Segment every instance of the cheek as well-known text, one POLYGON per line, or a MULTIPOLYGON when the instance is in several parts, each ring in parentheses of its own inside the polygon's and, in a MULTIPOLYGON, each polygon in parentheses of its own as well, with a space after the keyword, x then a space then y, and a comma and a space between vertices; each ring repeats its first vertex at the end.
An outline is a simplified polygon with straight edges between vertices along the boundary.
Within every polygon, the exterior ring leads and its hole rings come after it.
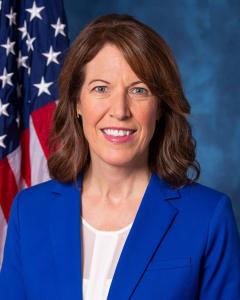
POLYGON ((146 107, 140 111, 138 113, 138 120, 142 127, 144 131, 154 131, 156 122, 157 115, 157 111, 155 106, 149 106, 151 107, 146 107))
POLYGON ((92 101, 86 101, 89 99, 84 99, 86 100, 82 101, 81 109, 81 113, 83 122, 83 126, 92 125, 96 125, 101 119, 104 114, 105 108, 104 110, 104 105, 101 105, 101 103, 97 103, 92 101))

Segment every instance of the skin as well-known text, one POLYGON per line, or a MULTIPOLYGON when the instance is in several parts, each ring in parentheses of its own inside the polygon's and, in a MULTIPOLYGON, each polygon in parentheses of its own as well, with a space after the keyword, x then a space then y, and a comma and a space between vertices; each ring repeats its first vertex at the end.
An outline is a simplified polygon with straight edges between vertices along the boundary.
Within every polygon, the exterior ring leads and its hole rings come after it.
POLYGON ((150 178, 147 161, 149 143, 154 133, 156 122, 159 117, 159 107, 158 100, 150 91, 146 84, 142 82, 129 66, 119 49, 114 45, 106 44, 90 62, 86 65, 84 82, 80 94, 77 110, 82 119, 84 133, 89 145, 91 161, 89 169, 84 174, 82 197, 82 216, 86 221, 99 230, 117 230, 126 226, 133 221, 150 178), (135 128, 134 138, 127 143, 117 144, 107 140, 100 129, 114 127, 135 128))

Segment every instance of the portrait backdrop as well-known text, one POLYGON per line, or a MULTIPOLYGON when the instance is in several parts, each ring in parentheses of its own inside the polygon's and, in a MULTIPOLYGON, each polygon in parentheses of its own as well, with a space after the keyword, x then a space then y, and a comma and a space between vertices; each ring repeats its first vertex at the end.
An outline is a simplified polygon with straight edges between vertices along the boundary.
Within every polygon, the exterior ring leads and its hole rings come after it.
POLYGON ((240 89, 239 81, 240 75, 240 32, 239 28, 240 0, 222 1, 216 0, 210 1, 184 0, 180 1, 132 0, 110 1, 88 0, 77 1, 71 0, 65 0, 65 8, 68 20, 69 34, 71 41, 76 37, 81 29, 90 21, 97 16, 109 13, 124 13, 132 15, 155 29, 167 42, 172 49, 177 61, 181 74, 186 95, 192 107, 192 114, 190 119, 193 129, 193 133, 197 141, 197 156, 202 168, 202 172, 199 182, 226 193, 232 198, 232 202, 239 229, 240 229, 240 172, 239 168, 240 156, 240 105, 239 101, 240 89))
POLYGON ((228 194, 231 198, 236 218, 240 230, 240 170, 239 166, 240 160, 240 104, 239 100, 240 90, 240 55, 240 33, 239 26, 240 0, 215 0, 211 1, 183 0, 179 1, 169 0, 158 1, 154 0, 143 1, 139 0, 104 1, 90 0, 64 0, 69 28, 69 35, 72 42, 81 29, 94 18, 101 15, 111 13, 124 13, 129 14, 149 25, 159 33, 167 42, 172 49, 177 61, 181 74, 186 95, 192 107, 192 114, 190 119, 193 129, 193 133, 197 141, 197 158, 201 165, 202 171, 199 182, 228 194))

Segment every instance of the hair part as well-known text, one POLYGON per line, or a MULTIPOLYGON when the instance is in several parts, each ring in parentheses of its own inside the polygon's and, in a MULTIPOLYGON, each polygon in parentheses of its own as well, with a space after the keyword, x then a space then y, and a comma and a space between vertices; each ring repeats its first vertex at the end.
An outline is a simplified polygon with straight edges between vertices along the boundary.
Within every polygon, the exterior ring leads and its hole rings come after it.
POLYGON ((59 84, 60 100, 55 112, 50 146, 52 154, 48 160, 48 165, 50 176, 62 182, 75 181, 79 173, 87 168, 90 161, 89 146, 84 134, 81 119, 77 119, 77 104, 79 100, 79 96, 84 80, 85 67, 108 42, 119 48, 129 65, 136 74, 149 88, 154 95, 158 98, 160 107, 160 117, 149 146, 149 157, 148 161, 149 169, 156 172, 173 187, 179 187, 185 184, 195 182, 200 176, 200 167, 195 157, 196 142, 193 137, 190 125, 187 118, 190 113, 190 106, 184 94, 179 72, 174 57, 166 43, 154 30, 130 16, 124 15, 112 14, 100 17, 90 23, 79 35, 68 51, 59 78, 59 84))

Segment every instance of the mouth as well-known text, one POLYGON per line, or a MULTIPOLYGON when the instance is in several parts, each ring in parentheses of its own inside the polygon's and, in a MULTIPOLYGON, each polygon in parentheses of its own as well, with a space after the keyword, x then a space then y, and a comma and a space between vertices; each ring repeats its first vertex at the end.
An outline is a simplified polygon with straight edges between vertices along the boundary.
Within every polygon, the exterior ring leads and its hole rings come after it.
POLYGON ((100 130, 104 133, 104 135, 115 137, 120 137, 129 136, 133 134, 137 131, 136 129, 124 128, 114 128, 110 127, 112 128, 104 128, 100 130))

